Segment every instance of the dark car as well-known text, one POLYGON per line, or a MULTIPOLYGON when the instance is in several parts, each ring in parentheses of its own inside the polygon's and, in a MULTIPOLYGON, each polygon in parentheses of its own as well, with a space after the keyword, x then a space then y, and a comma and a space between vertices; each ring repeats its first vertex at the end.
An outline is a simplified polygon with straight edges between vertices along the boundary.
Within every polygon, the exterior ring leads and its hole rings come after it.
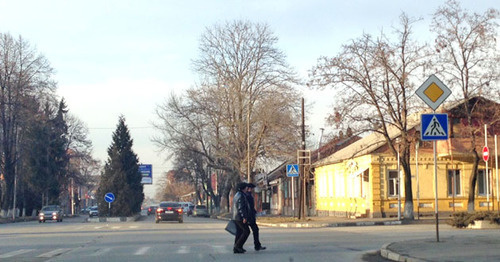
POLYGON ((194 205, 192 204, 190 204, 187 212, 186 213, 188 216, 193 215, 194 205))
POLYGON ((176 202, 161 202, 156 210, 155 218, 155 222, 158 223, 161 221, 178 221, 179 223, 183 223, 183 210, 180 204, 176 202))
POLYGON ((155 214, 158 207, 159 206, 154 205, 153 206, 149 206, 147 212, 147 214, 148 216, 152 214, 155 214))
POLYGON ((54 220, 57 222, 62 222, 63 220, 63 212, 61 208, 57 205, 51 205, 47 206, 44 206, 41 210, 39 214, 39 223, 45 222, 47 220, 54 220))
POLYGON ((209 215, 207 207, 204 205, 196 205, 193 210, 192 215, 197 217, 200 216, 209 217, 209 215))

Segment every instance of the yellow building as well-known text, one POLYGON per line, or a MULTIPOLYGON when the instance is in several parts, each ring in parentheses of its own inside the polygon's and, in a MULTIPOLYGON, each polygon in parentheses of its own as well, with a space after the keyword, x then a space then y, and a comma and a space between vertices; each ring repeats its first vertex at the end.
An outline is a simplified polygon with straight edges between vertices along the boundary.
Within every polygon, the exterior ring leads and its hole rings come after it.
MULTIPOLYGON (((398 215, 398 194, 401 200, 401 214, 404 210, 404 174, 402 166, 398 169, 398 159, 389 148, 384 137, 374 133, 361 139, 326 158, 314 163, 314 174, 316 198, 316 210, 319 216, 366 217, 389 217, 398 215)), ((450 139, 437 142, 437 181, 438 209, 440 214, 447 215, 455 211, 467 211, 471 175, 475 158, 471 151, 471 140, 464 131, 468 128, 464 123, 461 108, 457 105, 448 110, 450 139)), ((476 148, 479 158, 474 206, 476 211, 492 209, 499 210, 497 200, 498 193, 497 188, 498 180, 496 175, 495 158, 494 135, 500 133, 499 115, 487 114, 482 115, 471 127, 477 129, 476 148), (484 131, 480 133, 482 122, 494 124, 488 126, 488 145, 490 145, 489 178, 485 177, 485 163, 482 159, 482 149, 484 145, 484 131), (488 184, 490 189, 490 195, 486 194, 488 184)), ((419 141, 420 118, 417 116, 409 121, 410 134, 415 138, 410 147, 411 178, 414 216, 435 215, 435 189, 433 141, 419 141)), ((389 133, 391 140, 399 137, 401 133, 392 128, 389 133)), ((481 98, 481 101, 493 104, 496 111, 500 111, 499 104, 481 98)))

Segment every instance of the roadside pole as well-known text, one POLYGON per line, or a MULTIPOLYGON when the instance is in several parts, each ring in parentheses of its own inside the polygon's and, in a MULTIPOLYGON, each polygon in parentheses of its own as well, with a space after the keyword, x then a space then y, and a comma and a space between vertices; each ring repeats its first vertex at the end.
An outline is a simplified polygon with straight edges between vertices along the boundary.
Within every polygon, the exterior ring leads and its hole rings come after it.
POLYGON ((497 198, 497 209, 500 213, 500 209, 499 188, 499 182, 498 165, 498 158, 497 141, 497 135, 494 136, 495 150, 495 164, 496 176, 496 180, 497 198))
POLYGON ((436 229, 436 237, 438 243, 439 241, 439 229, 438 210, 438 190, 437 167, 437 154, 436 145, 437 141, 435 139, 433 142, 434 161, 434 165, 435 191, 435 209, 436 229))
MULTIPOLYGON (((486 182, 486 186, 487 204, 487 210, 490 211, 490 202, 489 204, 490 198, 489 199, 490 191, 489 175, 488 164, 488 160, 486 157, 485 162, 485 166, 486 182)), ((487 148, 487 126, 485 123, 484 127, 485 133, 485 148, 487 148)))
POLYGON ((416 172, 417 190, 417 218, 419 221, 420 217, 419 212, 420 202, 419 204, 420 199, 419 182, 418 163, 418 159, 419 141, 416 141, 415 148, 416 153, 415 151, 416 158, 415 156, 416 166, 416 172))
POLYGON ((434 161, 435 208, 436 230, 436 239, 438 243, 439 241, 438 193, 437 152, 437 140, 448 140, 449 135, 448 132, 448 114, 436 114, 436 110, 446 99, 451 94, 451 90, 438 79, 435 75, 431 75, 415 92, 429 107, 433 109, 433 114, 421 114, 421 141, 433 141, 434 161))

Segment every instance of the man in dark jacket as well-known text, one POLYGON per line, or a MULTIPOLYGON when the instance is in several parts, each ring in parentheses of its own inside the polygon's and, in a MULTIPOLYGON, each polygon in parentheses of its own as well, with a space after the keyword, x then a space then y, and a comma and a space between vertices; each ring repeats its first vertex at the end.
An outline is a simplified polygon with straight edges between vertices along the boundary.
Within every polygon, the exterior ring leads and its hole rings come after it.
POLYGON ((248 220, 248 224, 252 230, 254 241, 254 246, 256 251, 263 250, 267 249, 265 248, 267 247, 262 246, 259 240, 259 228, 257 224, 256 223, 256 214, 257 212, 255 208, 254 202, 254 198, 252 192, 253 188, 257 187, 253 184, 249 182, 246 192, 246 196, 250 211, 250 215, 248 220))
POLYGON ((235 236, 235 240, 233 249, 233 253, 243 253, 247 250, 243 250, 243 246, 247 239, 250 233, 250 229, 248 227, 248 221, 250 214, 249 206, 246 197, 247 183, 239 183, 237 187, 237 191, 233 199, 232 214, 232 220, 235 222, 237 231, 235 236))

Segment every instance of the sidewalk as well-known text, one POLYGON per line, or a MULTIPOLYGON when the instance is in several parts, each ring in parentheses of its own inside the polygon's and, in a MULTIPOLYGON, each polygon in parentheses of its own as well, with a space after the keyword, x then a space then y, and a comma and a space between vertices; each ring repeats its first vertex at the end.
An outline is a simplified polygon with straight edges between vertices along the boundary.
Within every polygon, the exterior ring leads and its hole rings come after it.
MULTIPOLYGON (((403 241, 384 244, 380 250, 381 256, 392 261, 407 261, 411 262, 434 261, 500 261, 500 229, 456 229, 457 233, 455 237, 442 237, 438 243, 435 239, 424 239, 403 241)), ((309 217, 302 221, 298 220, 294 221, 285 221, 293 218, 265 217, 259 217, 257 223, 261 226, 268 227, 301 228, 336 227, 355 226, 397 225, 408 224, 435 224, 434 218, 423 218, 419 220, 408 221, 402 220, 400 221, 394 218, 383 218, 375 219, 365 218, 355 219, 331 217, 309 217)), ((442 219, 439 224, 446 224, 446 219, 442 219)))

